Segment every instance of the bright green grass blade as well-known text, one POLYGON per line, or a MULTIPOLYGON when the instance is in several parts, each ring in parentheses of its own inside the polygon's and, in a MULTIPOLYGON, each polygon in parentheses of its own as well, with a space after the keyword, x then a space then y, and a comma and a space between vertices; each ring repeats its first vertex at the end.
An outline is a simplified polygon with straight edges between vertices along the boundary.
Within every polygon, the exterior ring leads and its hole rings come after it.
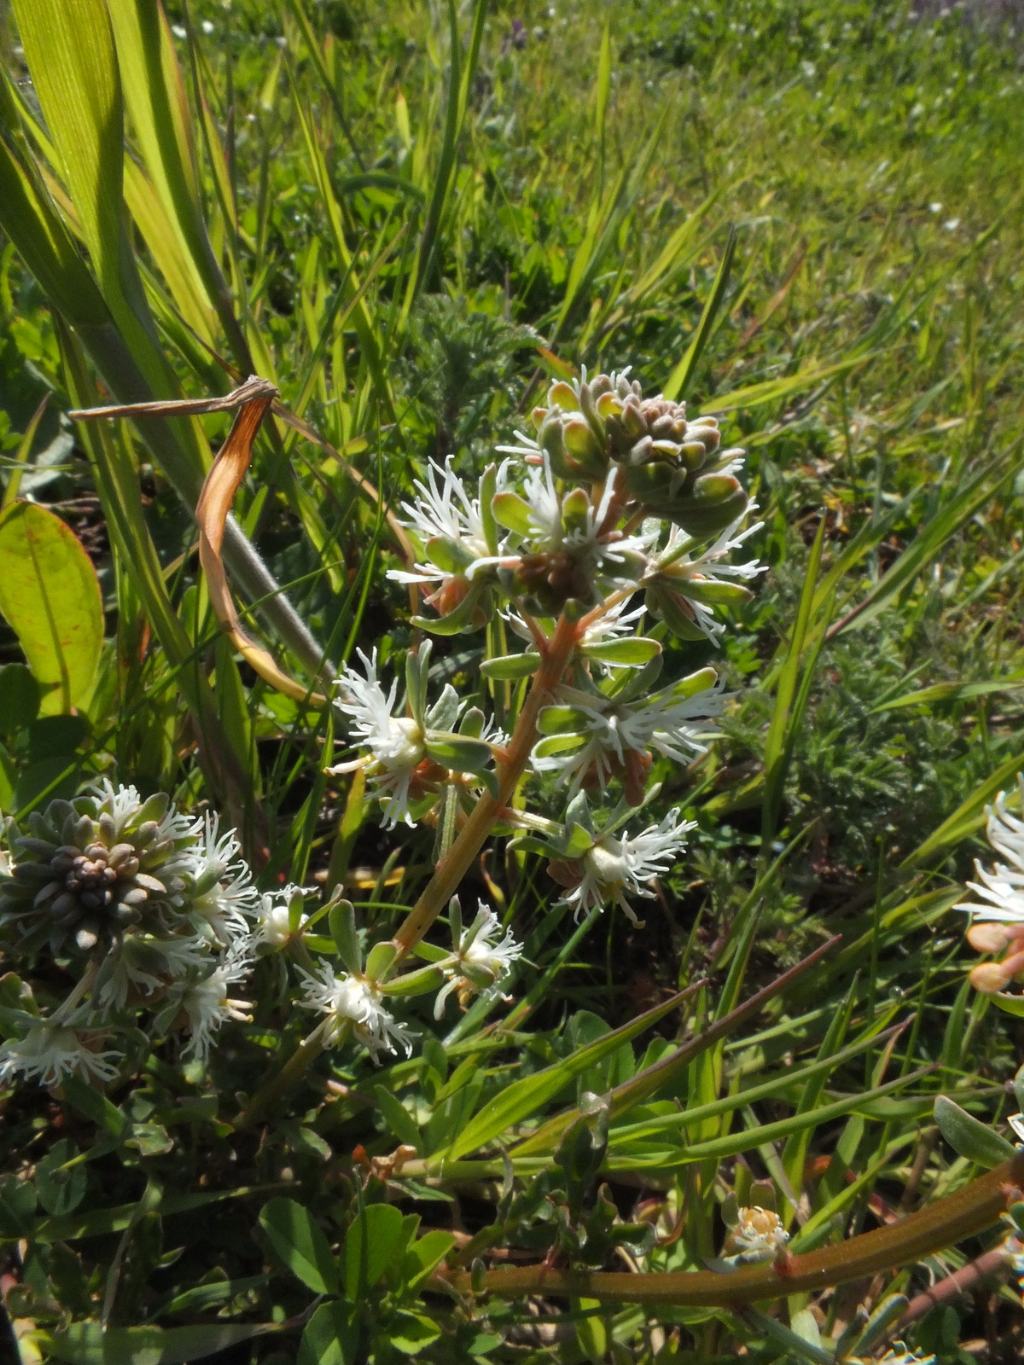
POLYGON ((447 1149, 429 1158, 433 1162, 454 1160, 487 1145, 529 1117, 556 1096, 578 1075, 657 1022, 682 1002, 690 992, 684 991, 676 995, 551 1066, 511 1084, 487 1102, 463 1129, 456 1140, 447 1149))
MULTIPOLYGON (((728 285, 736 248, 737 236, 734 228, 730 227, 723 254, 694 335, 686 351, 671 373, 662 390, 667 398, 674 399, 687 392, 691 379, 704 351, 728 285)), ((717 405, 713 403, 704 405, 713 408, 717 405)))

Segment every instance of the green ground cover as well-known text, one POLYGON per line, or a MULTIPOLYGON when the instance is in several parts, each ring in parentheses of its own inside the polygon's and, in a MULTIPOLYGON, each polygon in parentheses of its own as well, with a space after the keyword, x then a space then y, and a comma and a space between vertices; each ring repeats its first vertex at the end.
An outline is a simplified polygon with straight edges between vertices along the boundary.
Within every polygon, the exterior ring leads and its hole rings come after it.
MULTIPOLYGON (((799 1255, 953 1196, 1005 1153, 934 1102, 941 1093, 1002 1134, 1021 1042, 1012 1002, 973 991, 957 902, 983 844, 987 805, 1022 771, 1024 215, 1024 37, 1010 8, 765 0, 492 7, 298 0, 168 3, 166 29, 146 4, 17 0, 4 17, 0 160, 0 809, 20 820, 103 774, 236 826, 261 890, 313 886, 307 912, 343 889, 369 942, 389 939, 430 879, 444 829, 383 831, 355 776, 324 774, 344 754, 345 718, 308 695, 372 645, 394 662, 417 642, 389 508, 397 511, 433 458, 473 480, 559 376, 629 367, 642 386, 719 416, 726 441, 749 451, 744 479, 764 524, 748 546, 769 567, 715 650, 655 628, 669 679, 718 660, 733 698, 709 752, 685 766, 657 757, 653 821, 675 806, 697 829, 637 928, 612 909, 574 926, 535 852, 499 852, 468 871, 463 901, 485 895, 526 948, 508 993, 435 1020, 414 1007, 414 1054, 373 1062, 353 1044, 316 1059, 258 1115, 250 1107, 309 1030, 280 955, 259 963, 252 1020, 226 1025, 205 1063, 182 1060, 173 1020, 137 1038, 106 1098, 74 1079, 55 1092, 5 1081, 0 1230, 23 1359, 289 1361, 481 1360, 878 1360, 897 1338, 943 1362, 1019 1358, 1019 1294, 991 1257, 983 1289, 923 1306, 913 1297, 998 1245, 998 1228, 966 1240, 951 1205, 947 1238, 840 1285, 747 1304, 607 1299, 593 1289, 471 1294, 502 1262, 684 1275, 720 1258, 729 1204, 777 1203, 799 1255), (252 373, 278 386, 282 411, 263 424, 224 559, 247 625, 297 685, 289 696, 262 680, 219 629, 196 556, 194 510, 205 471, 230 422, 224 415, 72 424, 69 408, 222 395, 252 373), (79 633, 57 649, 32 635, 42 602, 79 633), (701 1044, 658 1084, 648 1070, 689 1037, 701 1044), (636 1094, 609 1118, 593 1100, 638 1077, 636 1094), (26 516, 25 499, 57 516, 83 549, 26 516), (36 533, 55 558, 17 585, 36 533), (838 933, 843 939, 803 972, 773 983, 838 933), (760 989, 763 1007, 712 1032, 760 989), (883 1316, 860 1338, 858 1308, 883 1316)), ((26 964, 8 937, 0 1025, 10 1039, 30 989, 44 1011, 66 990, 67 961, 26 964)), ((481 685, 471 639, 436 639, 434 673, 469 696, 481 685)), ((314 925, 318 953, 346 942, 338 912, 314 925)), ((510 683, 488 694, 515 712, 510 683)))

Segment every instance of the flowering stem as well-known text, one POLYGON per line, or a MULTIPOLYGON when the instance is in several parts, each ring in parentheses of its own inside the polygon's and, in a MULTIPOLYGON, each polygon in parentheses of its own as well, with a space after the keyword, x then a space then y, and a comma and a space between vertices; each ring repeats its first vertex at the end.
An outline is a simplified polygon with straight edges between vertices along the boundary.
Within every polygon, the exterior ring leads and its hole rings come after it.
MULTIPOLYGON (((580 1296, 603 1302, 623 1302, 640 1305, 735 1307, 759 1300, 785 1297, 806 1290, 817 1290, 912 1264, 994 1224, 1011 1200, 1020 1197, 1020 1186, 1024 1181, 1024 1151, 954 1193, 897 1222, 811 1253, 790 1255, 783 1262, 744 1267, 728 1273, 707 1271, 655 1273, 596 1272, 563 1270, 541 1264, 490 1269, 483 1276, 483 1291, 506 1297, 534 1295, 565 1297, 580 1296)), ((469 1271, 455 1271, 449 1278, 453 1288, 460 1293, 473 1293, 473 1277, 469 1271)))
POLYGON ((328 1030, 334 1021, 326 1017, 303 1041, 280 1070, 273 1074, 270 1079, 258 1088, 234 1122, 234 1129, 239 1130, 251 1126, 276 1099, 291 1087, 323 1050, 328 1040, 328 1030))
POLYGON ((545 642, 541 666, 533 677, 531 688, 508 745, 497 764, 497 792, 484 796, 474 808, 446 855, 440 860, 430 880, 392 940, 398 951, 396 963, 420 941, 455 892, 511 797, 527 763, 537 735, 537 718, 540 710, 562 678, 581 634, 581 625, 562 614, 549 641, 545 642))

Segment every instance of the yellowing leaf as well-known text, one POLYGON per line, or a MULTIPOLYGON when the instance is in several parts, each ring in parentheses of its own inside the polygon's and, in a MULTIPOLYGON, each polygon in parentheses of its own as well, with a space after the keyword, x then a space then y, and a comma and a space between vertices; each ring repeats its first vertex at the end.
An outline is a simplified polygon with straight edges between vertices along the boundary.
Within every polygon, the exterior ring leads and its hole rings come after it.
POLYGON ((13 629, 43 694, 40 710, 42 715, 66 713, 86 705, 92 693, 103 637, 103 610, 98 580, 88 556, 70 529, 55 515, 35 504, 19 501, 0 514, 0 611, 13 629))

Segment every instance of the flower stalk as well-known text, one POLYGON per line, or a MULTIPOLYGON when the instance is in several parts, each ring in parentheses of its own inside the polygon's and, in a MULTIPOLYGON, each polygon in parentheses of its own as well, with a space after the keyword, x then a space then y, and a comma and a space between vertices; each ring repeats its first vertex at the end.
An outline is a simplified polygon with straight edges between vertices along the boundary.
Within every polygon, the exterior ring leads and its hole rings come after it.
POLYGON ((497 760, 496 792, 485 794, 473 810, 428 883, 391 940, 397 950, 396 963, 420 941, 454 894, 508 804, 528 762, 537 737, 537 719, 541 709, 561 680, 571 660, 581 633, 581 624, 563 612, 551 637, 544 646, 541 665, 533 677, 531 687, 509 743, 497 760))

